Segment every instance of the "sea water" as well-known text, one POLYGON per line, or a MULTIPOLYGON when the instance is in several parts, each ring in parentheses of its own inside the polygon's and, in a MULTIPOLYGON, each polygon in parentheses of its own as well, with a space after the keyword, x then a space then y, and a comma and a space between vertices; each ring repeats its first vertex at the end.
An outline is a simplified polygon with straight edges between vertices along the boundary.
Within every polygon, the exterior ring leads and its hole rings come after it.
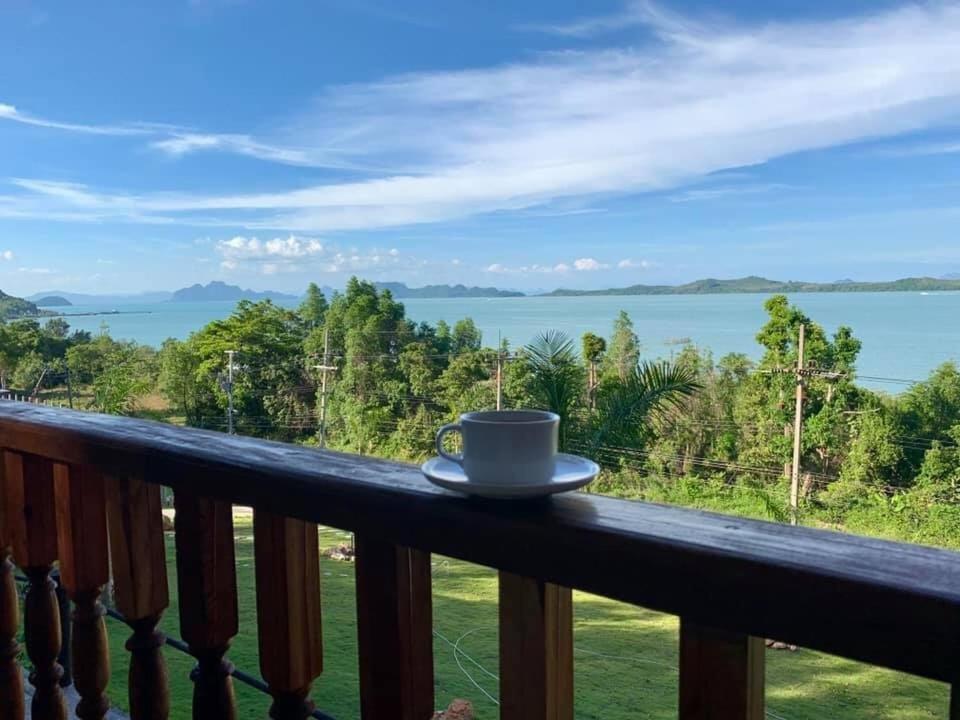
MULTIPOLYGON (((471 317, 482 332, 484 344, 494 347, 500 337, 515 347, 528 343, 540 332, 551 329, 564 331, 577 341, 587 330, 608 338, 619 310, 629 313, 642 344, 644 357, 668 357, 678 351, 685 340, 713 352, 716 358, 735 351, 757 359, 763 351, 754 338, 765 321, 763 302, 769 296, 753 294, 723 295, 694 295, 411 299, 403 300, 409 318, 434 324, 441 319, 451 324, 462 318, 471 317)), ((829 332, 844 324, 864 343, 857 368, 861 375, 903 380, 920 380, 945 360, 960 360, 960 293, 808 293, 789 296, 791 301, 829 332)), ((149 304, 72 306, 63 310, 71 327, 96 333, 106 329, 113 337, 158 346, 169 336, 182 339, 211 321, 228 316, 236 305, 231 302, 166 302, 149 304), (115 310, 121 314, 76 316, 80 313, 107 313, 115 310)), ((903 385, 879 379, 862 383, 897 391, 903 385)))

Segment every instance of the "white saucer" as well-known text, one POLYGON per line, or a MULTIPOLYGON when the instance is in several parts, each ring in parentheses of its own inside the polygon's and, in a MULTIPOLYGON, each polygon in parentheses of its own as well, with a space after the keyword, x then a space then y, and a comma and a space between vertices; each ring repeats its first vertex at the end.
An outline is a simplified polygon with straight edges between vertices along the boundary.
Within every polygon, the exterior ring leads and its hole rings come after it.
POLYGON ((560 453, 556 458, 556 469, 553 477, 547 483, 515 485, 480 483, 468 480, 461 466, 451 461, 438 457, 431 458, 420 467, 427 480, 438 486, 458 492, 479 497, 504 499, 513 498, 534 498, 572 490, 585 486, 595 479, 599 472, 599 466, 592 461, 578 456, 560 453))

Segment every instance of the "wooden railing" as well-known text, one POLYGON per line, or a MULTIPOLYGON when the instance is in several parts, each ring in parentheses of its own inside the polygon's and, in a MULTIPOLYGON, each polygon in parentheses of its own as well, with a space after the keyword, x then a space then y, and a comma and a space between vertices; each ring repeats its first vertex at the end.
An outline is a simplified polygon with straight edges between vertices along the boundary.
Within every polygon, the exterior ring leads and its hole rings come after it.
MULTIPOLYGON (((356 580, 361 709, 364 720, 425 720, 434 711, 430 555, 435 552, 499 569, 501 717, 510 720, 568 720, 573 717, 572 587, 680 616, 679 716, 685 720, 713 718, 760 720, 764 715, 764 637, 773 638, 950 683, 960 671, 960 555, 947 551, 584 494, 520 504, 472 501, 432 488, 412 466, 147 422, 10 403, 0 405, 0 445, 3 455, 0 591, 0 719, 23 717, 23 686, 17 659, 18 608, 12 562, 28 576, 24 621, 34 720, 65 718, 59 675, 60 625, 49 572, 56 562, 75 606, 72 622, 75 685, 82 699, 77 715, 85 720, 103 717, 109 664, 100 593, 112 571, 116 604, 133 629, 129 641, 129 704, 134 720, 166 718, 170 701, 158 623, 168 603, 159 485, 171 486, 175 494, 180 631, 195 659, 194 718, 234 718, 236 713, 227 657, 238 621, 231 504, 253 506, 260 670, 273 698, 271 716, 277 720, 304 718, 310 710, 309 691, 323 670, 317 523, 356 532, 356 580)), ((955 692, 950 718, 960 718, 955 692)))

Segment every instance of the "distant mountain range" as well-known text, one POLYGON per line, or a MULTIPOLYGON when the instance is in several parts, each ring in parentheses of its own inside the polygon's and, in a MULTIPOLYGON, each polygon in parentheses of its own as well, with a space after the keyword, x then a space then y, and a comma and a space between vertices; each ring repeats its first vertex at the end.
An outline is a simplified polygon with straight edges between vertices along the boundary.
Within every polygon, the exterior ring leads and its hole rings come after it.
POLYGON ((375 282, 375 286, 380 290, 389 290, 395 299, 414 298, 478 298, 501 297, 523 297, 524 293, 517 291, 502 290, 492 287, 478 287, 474 286, 468 287, 461 284, 453 285, 432 285, 416 288, 410 288, 405 283, 395 282, 375 282))
POLYGON ((68 300, 61 296, 49 295, 40 298, 35 301, 35 304, 39 307, 63 307, 70 306, 73 304, 68 300))
POLYGON ((960 279, 950 279, 923 277, 902 279, 884 282, 857 282, 848 280, 826 283, 772 280, 756 276, 749 276, 744 278, 725 280, 709 278, 680 285, 634 285, 629 287, 592 290, 557 289, 545 295, 550 296, 648 295, 703 294, 758 293, 856 292, 940 291, 960 291, 960 279))
POLYGON ((270 291, 256 291, 233 285, 229 285, 221 281, 213 281, 205 285, 197 284, 175 291, 169 300, 176 302, 236 301, 245 300, 252 300, 295 301, 300 296, 270 291))

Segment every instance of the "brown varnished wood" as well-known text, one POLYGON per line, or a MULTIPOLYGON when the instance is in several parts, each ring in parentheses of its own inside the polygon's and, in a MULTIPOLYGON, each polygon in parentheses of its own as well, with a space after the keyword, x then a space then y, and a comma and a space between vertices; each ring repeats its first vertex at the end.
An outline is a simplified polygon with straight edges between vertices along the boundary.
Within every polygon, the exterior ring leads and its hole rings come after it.
POLYGON ((90 464, 115 473, 146 466, 146 480, 186 488, 202 488, 202 495, 334 527, 378 534, 395 544, 443 554, 678 615, 707 626, 779 640, 948 682, 955 680, 960 633, 960 556, 955 552, 644 503, 573 493, 547 502, 510 504, 472 501, 428 486, 417 468, 403 464, 137 420, 44 408, 20 402, 0 404, 0 432, 7 447, 73 463, 90 464), (645 573, 613 572, 610 568, 641 568, 645 573))
POLYGON ((33 720, 65 720, 68 713, 59 683, 64 671, 58 662, 61 645, 60 613, 55 593, 55 584, 50 575, 57 558, 57 535, 53 463, 39 456, 6 451, 4 455, 5 477, 8 504, 5 518, 16 564, 22 568, 28 579, 27 589, 24 599, 24 635, 27 654, 33 668, 28 679, 35 688, 30 707, 33 720))
POLYGON ((110 674, 110 661, 104 617, 105 609, 100 600, 101 591, 109 580, 109 565, 104 480, 101 474, 89 467, 56 464, 54 468, 54 479, 61 581, 73 602, 71 659, 75 687, 80 697, 76 712, 80 720, 101 720, 109 709, 109 701, 105 693, 110 674))
POLYGON ((765 648, 764 639, 706 627, 681 619, 680 635, 679 720, 764 720, 765 648))
POLYGON ((166 720, 169 714, 169 695, 167 670, 162 650, 166 638, 156 627, 168 603, 168 592, 159 485, 145 483, 139 472, 121 476, 106 476, 105 489, 109 536, 113 562, 114 592, 117 607, 134 631, 125 646, 130 653, 129 682, 129 704, 131 720, 166 720))
POLYGON ((14 567, 10 557, 10 546, 0 547, 0 720, 24 720, 24 690, 21 667, 18 661, 20 646, 16 639, 19 626, 19 603, 15 580, 14 567))
POLYGON ((179 490, 175 497, 175 531, 181 634, 199 663, 191 676, 194 680, 193 715, 194 720, 234 720, 237 711, 231 674, 233 668, 224 656, 238 630, 238 611, 232 509, 231 504, 202 498, 187 490, 179 490))
POLYGON ((8 495, 4 460, 0 455, 0 720, 23 720, 25 714, 23 676, 18 659, 21 649, 17 639, 19 627, 19 604, 6 515, 10 506, 8 495))
POLYGON ((374 537, 358 535, 356 539, 356 587, 361 708, 362 720, 428 720, 434 713, 431 574, 429 554, 397 546, 374 537))
POLYGON ((254 534, 259 655, 261 673, 274 699, 270 712, 273 720, 300 720, 308 716, 314 706, 308 699, 311 683, 322 672, 322 649, 318 536, 317 525, 268 513, 254 509, 254 534))
POLYGON ((499 572, 500 717, 504 720, 573 720, 573 631, 571 590, 531 578, 499 572))
POLYGON ((35 720, 67 720, 67 710, 64 697, 59 683, 64 671, 57 661, 61 647, 61 632, 59 610, 55 592, 55 584, 50 575, 52 565, 41 566, 34 565, 23 568, 29 581, 24 599, 25 641, 27 653, 33 667, 28 679, 35 689, 30 705, 31 717, 35 720))

